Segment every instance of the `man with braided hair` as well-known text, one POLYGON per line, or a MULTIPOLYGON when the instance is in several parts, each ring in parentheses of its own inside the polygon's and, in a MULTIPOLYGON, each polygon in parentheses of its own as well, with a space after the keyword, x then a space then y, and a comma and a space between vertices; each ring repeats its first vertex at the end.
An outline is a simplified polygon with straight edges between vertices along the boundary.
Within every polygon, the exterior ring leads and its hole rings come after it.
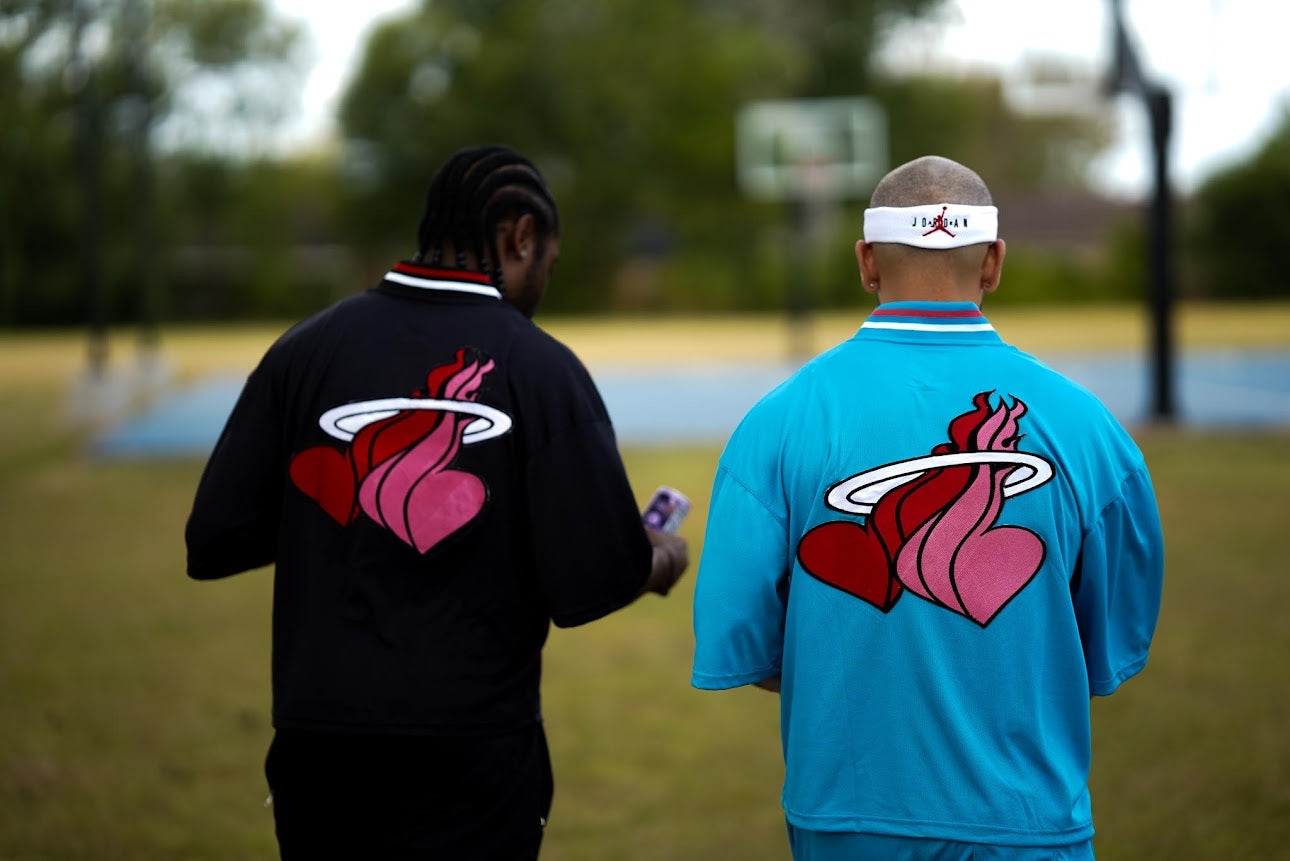
POLYGON ((219 578, 273 563, 273 741, 265 764, 281 853, 287 859, 347 858, 524 859, 537 857, 553 791, 539 702, 541 651, 551 625, 579 626, 628 605, 645 592, 666 595, 689 563, 685 541, 643 527, 605 408, 587 371, 570 351, 531 323, 560 249, 556 203, 537 168, 511 149, 493 146, 460 150, 439 170, 429 188, 416 259, 395 264, 375 288, 337 303, 282 335, 251 374, 204 471, 187 526, 188 574, 195 579, 219 578))
POLYGON ((1005 252, 989 190, 976 173, 948 159, 928 155, 894 169, 874 189, 856 254, 865 289, 879 301, 854 337, 808 363, 749 411, 722 454, 714 485, 694 600, 695 651, 692 684, 714 690, 753 684, 779 692, 785 775, 782 797, 793 855, 799 861, 970 859, 1091 859, 1093 827, 1087 783, 1090 763, 1090 696, 1108 695, 1144 667, 1159 611, 1163 572, 1162 533, 1148 470, 1134 441, 1093 395, 1002 341, 979 306, 998 287, 1005 252))

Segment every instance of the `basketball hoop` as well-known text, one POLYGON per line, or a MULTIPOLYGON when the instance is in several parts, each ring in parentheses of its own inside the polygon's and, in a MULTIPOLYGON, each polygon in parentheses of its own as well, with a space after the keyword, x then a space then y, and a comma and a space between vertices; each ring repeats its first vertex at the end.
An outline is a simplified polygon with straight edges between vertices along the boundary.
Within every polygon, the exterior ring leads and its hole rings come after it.
POLYGON ((867 195, 887 167, 887 129, 885 112, 877 102, 863 98, 758 101, 744 106, 737 116, 737 174, 740 187, 751 196, 769 200, 824 199, 836 200, 867 195))

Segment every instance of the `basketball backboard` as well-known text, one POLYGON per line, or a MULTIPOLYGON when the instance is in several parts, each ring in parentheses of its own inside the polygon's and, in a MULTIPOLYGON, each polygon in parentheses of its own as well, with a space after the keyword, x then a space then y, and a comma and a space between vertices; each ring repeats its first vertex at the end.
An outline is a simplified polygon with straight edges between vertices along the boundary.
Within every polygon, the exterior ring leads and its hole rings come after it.
POLYGON ((840 199, 866 195, 887 169, 887 128, 885 111, 874 99, 840 98, 762 101, 746 104, 737 116, 737 170, 740 187, 754 197, 777 200, 806 198, 840 199))

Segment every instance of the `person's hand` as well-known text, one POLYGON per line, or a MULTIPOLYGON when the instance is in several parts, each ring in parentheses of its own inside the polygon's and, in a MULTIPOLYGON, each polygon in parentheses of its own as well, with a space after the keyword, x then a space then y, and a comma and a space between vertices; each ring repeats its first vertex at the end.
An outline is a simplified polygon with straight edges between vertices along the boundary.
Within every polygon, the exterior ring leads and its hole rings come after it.
POLYGON ((688 567, 688 542, 680 536, 646 528, 653 550, 651 572, 643 590, 666 596, 688 567))

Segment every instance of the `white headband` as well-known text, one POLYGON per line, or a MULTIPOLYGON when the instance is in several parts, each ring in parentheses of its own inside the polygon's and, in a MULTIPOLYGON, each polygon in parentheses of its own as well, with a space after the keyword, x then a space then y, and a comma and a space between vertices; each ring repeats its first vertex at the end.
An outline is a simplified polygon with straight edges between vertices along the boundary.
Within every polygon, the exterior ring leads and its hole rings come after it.
POLYGON ((887 242, 933 249, 943 249, 996 241, 998 233, 998 209, 994 206, 980 206, 941 203, 906 207, 879 207, 866 209, 864 215, 864 235, 866 243, 887 242))

